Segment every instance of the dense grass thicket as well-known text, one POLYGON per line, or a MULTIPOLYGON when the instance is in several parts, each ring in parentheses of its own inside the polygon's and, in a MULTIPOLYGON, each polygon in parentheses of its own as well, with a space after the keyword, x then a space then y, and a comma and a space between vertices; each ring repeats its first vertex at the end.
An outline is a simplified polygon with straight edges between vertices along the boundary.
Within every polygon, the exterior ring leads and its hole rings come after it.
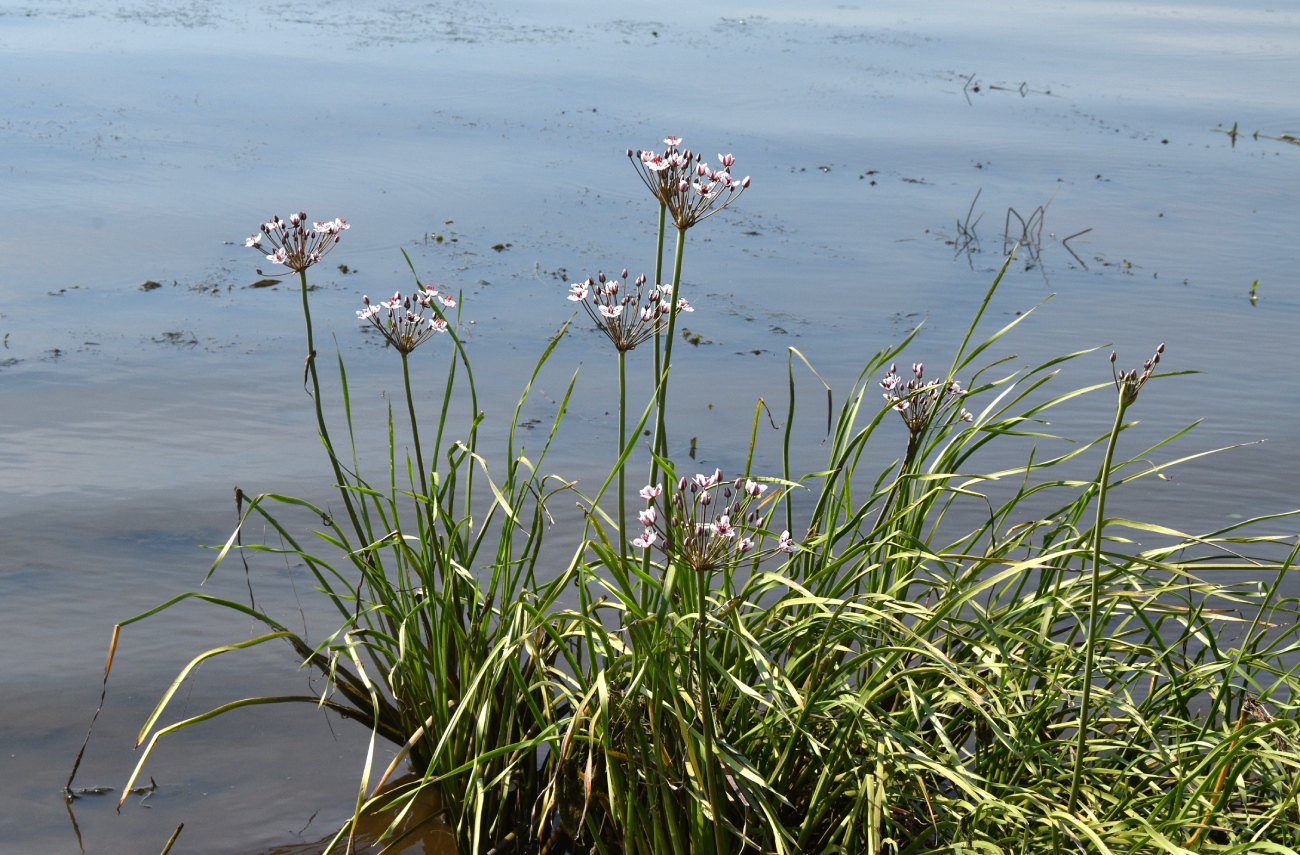
MULTIPOLYGON (((1130 447, 1131 410, 1162 383, 1159 349, 1141 368, 1099 377, 1091 388, 1052 391, 1057 368, 1077 352, 1026 370, 988 356, 1015 324, 990 332, 981 321, 998 285, 994 282, 947 366, 902 369, 911 337, 873 355, 833 416, 822 469, 790 472, 793 412, 826 403, 794 399, 803 356, 791 348, 782 472, 753 472, 754 438, 743 471, 698 473, 668 456, 666 398, 677 314, 691 309, 679 292, 687 232, 749 186, 730 176, 730 154, 714 170, 670 137, 663 152, 628 152, 660 209, 655 281, 596 278, 572 285, 569 295, 609 337, 618 356, 620 444, 607 448, 608 478, 588 492, 546 469, 547 448, 562 429, 567 393, 544 441, 521 453, 511 426, 504 454, 480 448, 474 373, 459 337, 456 298, 424 286, 358 312, 386 336, 404 373, 407 413, 390 414, 387 469, 363 474, 355 451, 375 438, 354 436, 343 360, 336 362, 344 410, 324 413, 318 374, 335 371, 314 350, 306 273, 348 225, 273 220, 248 242, 295 271, 301 281, 310 385, 339 499, 333 505, 273 494, 244 497, 242 529, 256 521, 277 535, 269 546, 234 533, 212 570, 247 552, 283 553, 306 566, 338 614, 338 627, 316 646, 249 604, 186 592, 123 625, 193 599, 254 617, 266 633, 198 655, 141 729, 140 775, 160 737, 236 708, 284 701, 326 706, 400 748, 391 765, 367 762, 356 812, 386 810, 394 830, 440 822, 463 855, 518 853, 664 855, 762 853, 1287 853, 1300 851, 1300 761, 1296 716, 1300 610, 1282 591, 1298 547, 1291 516, 1251 519, 1218 531, 1186 535, 1176 523, 1107 517, 1106 492, 1172 464, 1164 445, 1130 447), (163 726, 173 693, 204 659, 281 639, 329 684, 321 696, 251 698, 163 726), (407 356, 431 336, 450 344, 439 418, 419 423, 407 356), (1116 415, 1112 431, 1070 444, 1047 441, 1046 413, 1081 396, 1116 415), (624 355, 641 345, 655 349, 647 399, 629 395, 624 355), (1023 463, 994 473, 971 470, 992 442, 1036 449, 1023 463), (548 503, 585 509, 581 538, 552 544, 548 503), (279 518, 302 507, 326 521, 310 540, 279 518), (889 444, 895 463, 877 472, 860 465, 870 442, 889 444), (957 501, 988 508, 967 531, 952 511, 957 501), (443 809, 431 817, 407 815, 431 787, 443 809), (468 402, 468 430, 457 429, 456 401, 468 402), (1094 477, 1078 478, 1080 461, 1101 459, 1094 477), (665 278, 665 233, 677 239, 665 278)), ((350 824, 339 832, 334 850, 363 849, 350 824)), ((539 372, 566 330, 541 352, 539 372)))

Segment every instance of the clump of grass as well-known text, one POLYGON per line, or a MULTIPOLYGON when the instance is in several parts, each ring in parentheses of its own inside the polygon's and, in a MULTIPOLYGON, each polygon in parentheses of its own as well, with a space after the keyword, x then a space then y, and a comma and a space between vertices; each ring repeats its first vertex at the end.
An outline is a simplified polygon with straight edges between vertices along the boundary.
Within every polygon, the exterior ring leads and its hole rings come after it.
MULTIPOLYGON (((316 647, 253 606, 191 592, 122 624, 192 599, 259 619, 268 633, 200 654, 176 679, 142 729, 139 773, 161 736, 247 705, 308 701, 360 722, 373 734, 356 813, 384 807, 407 829, 416 794, 435 789, 443 822, 462 853, 621 853, 1294 852, 1300 837, 1297 710, 1300 611, 1281 589, 1300 548, 1296 536, 1258 533, 1263 524, 1291 524, 1291 514, 1257 518, 1196 536, 1159 523, 1106 516, 1106 494, 1181 461, 1148 462, 1184 430, 1126 457, 1127 415, 1161 358, 1086 388, 1053 393, 1056 370, 1086 350, 1017 371, 985 354, 1027 316, 988 334, 980 323, 1007 266, 990 287, 946 370, 928 380, 918 360, 906 382, 895 371, 913 336, 872 356, 830 424, 826 465, 807 475, 790 471, 797 350, 789 349, 789 404, 779 473, 753 472, 759 408, 742 472, 689 473, 667 454, 666 394, 686 232, 748 186, 730 178, 731 155, 716 172, 669 137, 666 151, 634 159, 660 210, 654 295, 641 312, 642 279, 624 296, 601 277, 569 287, 614 344, 619 360, 619 438, 605 479, 590 493, 540 473, 577 378, 569 386, 539 452, 526 457, 513 438, 529 388, 568 326, 547 344, 515 410, 497 477, 479 448, 477 392, 450 299, 425 287, 362 311, 400 353, 414 458, 402 453, 389 412, 388 471, 382 483, 360 475, 344 364, 337 360, 348 455, 332 443, 320 402, 305 276, 314 256, 304 217, 263 228, 299 267, 317 426, 348 515, 338 523, 318 504, 272 493, 249 499, 240 528, 261 519, 286 545, 245 544, 236 531, 209 573, 235 552, 287 553, 306 565, 339 615, 339 627, 316 647), (202 660, 282 638, 328 681, 320 696, 251 698, 155 729, 177 688, 202 660), (1113 429, 1052 457, 1044 415, 1066 401, 1115 390, 1113 429), (425 446, 406 356, 437 332, 450 341, 442 403, 425 446), (581 503, 586 522, 560 573, 539 573, 549 500, 559 492, 581 503), (653 339, 655 354, 644 407, 634 407, 626 380, 626 353, 653 339), (1027 439, 1038 444, 1023 464, 981 473, 987 446, 1027 439), (326 522, 309 545, 276 517, 276 508, 310 510, 326 522), (452 387, 463 381, 472 414, 464 436, 451 441, 452 387), (897 463, 875 472, 862 462, 869 443, 897 448, 897 463), (661 282, 667 213, 678 230, 670 283, 661 282), (372 765, 378 737, 399 747, 387 770, 372 765), (626 468, 646 465, 649 482, 629 496, 626 468), (1104 445, 1096 477, 1079 479, 1076 467, 1104 445), (394 791, 381 788, 403 763, 414 776, 394 791), (969 505, 988 509, 976 525, 960 525, 969 505), (626 503, 640 499, 634 527, 626 503)), ((351 823, 335 841, 350 848, 351 823)))
MULTIPOLYGON (((588 624, 571 645, 598 654, 575 677, 568 698, 576 710, 560 752, 575 782, 596 782, 583 804, 585 828, 565 824, 575 851, 724 852, 1198 851, 1291 851, 1300 832, 1295 803, 1296 604, 1277 592, 1296 555, 1295 539, 1247 535, 1255 520, 1202 536, 1104 514, 1104 490, 1159 471, 1144 462, 1155 449, 1115 462, 1126 411, 1159 358, 1111 383, 1030 403, 1065 358, 991 380, 973 362, 1010 327, 971 347, 974 323, 944 379, 903 391, 892 368, 885 373, 886 409, 869 406, 870 377, 896 358, 907 343, 875 355, 837 418, 824 472, 791 479, 814 495, 806 536, 789 560, 772 567, 736 555, 704 571, 673 555, 646 577, 630 578, 598 536, 574 573, 607 600, 572 615, 588 624), (1043 413, 1079 394, 1111 387, 1118 393, 1115 429, 1065 455, 986 475, 963 475, 972 456, 994 438, 1040 435, 1043 413), (891 410, 904 417, 908 438, 898 470, 859 478, 858 460, 891 410), (956 536, 943 524, 956 501, 988 499, 988 523, 956 536), (1082 482, 1050 475, 1104 440, 1108 448, 1096 480, 1082 482), (1011 480, 1023 485, 999 506, 978 491, 985 483, 1011 480), (1133 550, 1118 531, 1164 536, 1168 544, 1133 550), (969 393, 954 384, 967 371, 973 376, 969 393), (1225 573, 1241 575, 1228 585, 1207 580, 1225 573), (1227 646, 1224 635, 1242 630, 1239 645, 1227 646), (976 415, 961 405, 987 401, 976 415)), ((791 517, 795 492, 781 491, 770 510, 791 517)))

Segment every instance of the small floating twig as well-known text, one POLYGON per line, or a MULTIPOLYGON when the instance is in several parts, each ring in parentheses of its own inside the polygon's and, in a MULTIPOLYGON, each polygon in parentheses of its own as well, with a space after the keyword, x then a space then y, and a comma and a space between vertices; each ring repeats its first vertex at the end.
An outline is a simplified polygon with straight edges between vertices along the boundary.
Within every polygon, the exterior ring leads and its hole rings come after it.
POLYGON ((1079 237, 1092 231, 1091 227, 1062 239, 1061 243, 1074 258, 1082 265, 1085 270, 1089 269, 1084 261, 1068 245, 1068 241, 1076 237, 1079 237))

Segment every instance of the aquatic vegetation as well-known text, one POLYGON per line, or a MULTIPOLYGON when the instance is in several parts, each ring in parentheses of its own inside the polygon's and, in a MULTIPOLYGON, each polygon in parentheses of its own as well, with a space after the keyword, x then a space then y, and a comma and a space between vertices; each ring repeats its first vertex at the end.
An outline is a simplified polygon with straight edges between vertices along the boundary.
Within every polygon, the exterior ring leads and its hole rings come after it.
POLYGON ((750 185, 749 175, 737 180, 730 171, 736 160, 732 154, 718 154, 719 169, 712 169, 700 154, 681 148, 682 138, 670 136, 663 140, 666 148, 662 153, 627 149, 627 155, 647 188, 659 203, 666 207, 677 229, 683 231, 726 208, 750 185))
MULTIPOLYGON (((674 304, 666 296, 667 286, 655 286, 647 292, 643 291, 647 279, 642 274, 627 288, 616 279, 609 279, 601 272, 595 277, 570 285, 569 300, 579 304, 620 353, 630 351, 661 332, 660 319, 669 314, 694 311, 687 300, 681 298, 674 304)), ((621 276, 626 283, 627 275, 626 268, 621 276)))
POLYGON ((266 260, 286 267, 293 272, 302 273, 319 261, 338 243, 341 232, 351 227, 346 221, 338 218, 331 221, 317 221, 309 229, 305 212, 292 213, 287 223, 276 215, 262 225, 259 230, 246 239, 245 246, 265 253, 267 249, 266 260))
MULTIPOLYGON (((215 573, 232 553, 290 555, 312 572, 320 594, 336 608, 339 625, 317 646, 251 605, 199 593, 183 593, 121 626, 192 599, 241 613, 264 623, 267 633, 199 654, 166 692, 138 736, 148 742, 127 790, 162 737, 228 711, 268 703, 312 703, 361 723, 373 734, 355 811, 392 810, 392 828, 442 822, 461 853, 626 853, 1295 852, 1300 844, 1300 608, 1280 592, 1300 549, 1292 513, 1190 535, 1167 524, 1106 516, 1107 495, 1182 461, 1150 462, 1186 429, 1126 458, 1118 454, 1140 394, 1178 372, 1157 374, 1162 345, 1138 372, 1114 369, 1110 381, 1054 393, 1062 362, 1093 359, 1094 350, 1015 370, 989 350, 1030 313, 986 331, 982 324, 1010 257, 980 303, 946 370, 928 376, 920 360, 905 380, 896 369, 915 333, 867 358, 856 382, 831 415, 825 466, 808 475, 790 471, 797 367, 804 354, 788 349, 789 412, 782 428, 782 472, 753 471, 760 405, 741 467, 728 474, 683 472, 666 451, 666 390, 675 315, 691 308, 678 294, 685 231, 720 210, 748 185, 729 178, 730 154, 713 171, 670 137, 662 154, 638 153, 632 161, 661 207, 655 283, 661 283, 663 233, 669 212, 679 233, 671 282, 646 287, 601 275, 568 287, 617 352, 619 440, 594 491, 544 471, 576 382, 576 374, 558 403, 555 419, 529 455, 516 446, 514 429, 538 372, 565 338, 567 323, 544 348, 524 386, 498 458, 481 449, 475 379, 459 335, 461 302, 425 286, 359 310, 401 357, 413 460, 388 413, 388 467, 378 480, 362 477, 346 376, 339 358, 349 450, 330 440, 318 390, 305 270, 338 240, 331 228, 308 232, 304 216, 263 226, 272 254, 299 273, 319 434, 349 516, 336 521, 323 504, 266 492, 242 504, 242 522, 213 563, 215 573), (280 639, 326 680, 320 695, 249 698, 158 727, 179 686, 205 660, 280 639), (1115 390, 1115 419, 1110 431, 1060 451, 1045 416, 1064 403, 1115 390), (408 354, 436 334, 449 343, 440 409, 427 429, 412 393, 408 354), (655 358, 642 407, 633 407, 625 362, 637 345, 654 339, 655 358), (554 500, 582 508, 581 538, 557 549, 546 544, 554 500), (309 510, 323 521, 312 544, 298 538, 276 511, 309 510), (986 472, 988 445, 1023 443, 1025 462, 986 472), (284 543, 246 543, 240 533, 264 522, 284 543), (866 461, 867 446, 889 448, 895 462, 875 471, 866 461), (374 765, 374 741, 396 745, 396 755, 382 772, 374 765), (453 390, 461 382, 469 412, 466 426, 456 420, 453 390), (411 816, 432 791, 442 811, 427 817, 411 816), (626 490, 627 467, 644 465, 649 477, 626 490), (628 493, 645 504, 629 520, 628 493), (404 764, 412 775, 387 787, 404 764)), ((354 823, 338 832, 339 851, 350 848, 354 823)))
POLYGON ((444 308, 454 308, 456 300, 448 295, 440 295, 436 289, 418 289, 414 294, 404 297, 399 290, 392 297, 372 305, 367 295, 363 297, 364 309, 357 311, 357 319, 370 322, 399 353, 409 354, 435 334, 447 332, 447 319, 436 313, 426 317, 425 312, 433 309, 433 300, 437 298, 444 308))

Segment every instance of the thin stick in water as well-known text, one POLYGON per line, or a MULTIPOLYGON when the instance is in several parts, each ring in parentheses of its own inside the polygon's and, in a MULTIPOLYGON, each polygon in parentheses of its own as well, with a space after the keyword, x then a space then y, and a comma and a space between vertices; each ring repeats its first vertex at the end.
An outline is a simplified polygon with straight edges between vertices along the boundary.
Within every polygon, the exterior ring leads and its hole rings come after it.
POLYGON ((84 741, 76 757, 69 777, 64 788, 65 797, 70 800, 75 797, 70 789, 81 762, 95 723, 102 709, 106 695, 107 683, 120 633, 120 624, 115 624, 104 668, 102 688, 100 702, 93 716, 84 741))

